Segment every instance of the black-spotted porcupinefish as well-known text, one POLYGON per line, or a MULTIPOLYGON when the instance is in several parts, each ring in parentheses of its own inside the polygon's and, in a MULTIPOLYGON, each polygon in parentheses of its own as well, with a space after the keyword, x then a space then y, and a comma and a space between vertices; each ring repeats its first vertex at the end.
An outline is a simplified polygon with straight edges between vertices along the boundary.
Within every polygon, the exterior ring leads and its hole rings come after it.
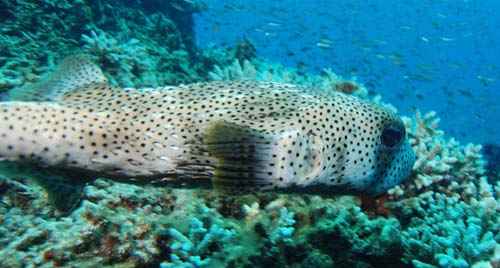
POLYGON ((325 92, 289 84, 262 82, 212 82, 173 87, 139 89, 119 88, 109 85, 101 70, 93 63, 81 56, 70 56, 63 61, 55 73, 40 83, 10 91, 10 101, 0 102, 0 169, 5 176, 32 177, 47 190, 51 202, 62 212, 69 212, 79 200, 86 182, 101 177, 133 182, 167 182, 185 186, 214 184, 215 188, 231 194, 271 190, 304 193, 335 193, 376 195, 401 182, 410 174, 415 158, 406 136, 404 125, 397 115, 383 106, 337 92, 325 92))

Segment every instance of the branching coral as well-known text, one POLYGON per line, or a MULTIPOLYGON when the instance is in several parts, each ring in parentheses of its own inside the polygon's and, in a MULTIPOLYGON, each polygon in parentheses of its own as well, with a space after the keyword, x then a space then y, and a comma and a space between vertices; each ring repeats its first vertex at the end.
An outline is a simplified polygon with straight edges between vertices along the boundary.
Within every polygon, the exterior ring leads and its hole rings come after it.
POLYGON ((414 118, 403 117, 407 129, 410 142, 417 156, 417 160, 413 168, 414 177, 405 184, 397 187, 389 191, 390 195, 395 199, 414 196, 427 191, 432 190, 442 192, 446 192, 451 195, 456 194, 467 194, 465 185, 475 181, 485 175, 484 162, 480 153, 481 145, 468 144, 463 146, 453 138, 446 139, 443 131, 437 128, 440 121, 435 112, 430 112, 422 116, 420 112, 417 110, 414 118), (454 192, 461 184, 464 192, 454 192))
MULTIPOLYGON (((476 263, 488 260, 492 264, 498 263, 500 257, 498 253, 500 249, 500 236, 498 224, 498 214, 500 210, 495 201, 474 201, 469 204, 463 201, 454 202, 444 195, 439 193, 429 194, 421 196, 420 204, 428 208, 416 210, 420 215, 412 218, 403 234, 405 252, 404 257, 418 267, 470 267, 476 263)), ((488 184, 484 180, 482 184, 488 184)))
POLYGON ((293 235, 295 231, 294 225, 296 221, 294 218, 295 214, 293 211, 289 211, 284 205, 283 200, 278 199, 270 204, 263 210, 260 210, 259 203, 256 202, 249 206, 245 204, 241 207, 245 214, 247 226, 254 226, 257 224, 263 228, 267 235, 270 241, 274 245, 280 245, 283 243, 293 243, 293 235))
MULTIPOLYGON (((220 263, 231 259, 227 254, 232 247, 231 240, 236 236, 236 232, 230 224, 225 222, 217 211, 193 200, 201 200, 197 191, 181 190, 174 190, 152 187, 145 187, 122 184, 104 180, 98 180, 87 186, 85 190, 86 194, 80 207, 67 217, 56 218, 42 191, 30 182, 4 179, 0 182, 6 191, 1 196, 0 209, 1 213, 0 222, 1 245, 0 254, 6 258, 0 259, 0 267, 20 267, 36 264, 41 267, 66 266, 86 266, 87 254, 92 251, 92 264, 113 262, 128 263, 133 266, 142 265, 148 266, 165 261, 164 267, 170 265, 161 256, 169 252, 168 259, 171 264, 220 263), (28 200, 17 197, 22 189, 30 196, 28 200), (189 229, 183 228, 187 222, 189 229)), ((239 256, 232 253, 233 258, 239 256)))
MULTIPOLYGON (((323 217, 316 223, 310 234, 316 236, 310 238, 317 242, 312 243, 325 250, 334 251, 336 247, 343 247, 347 246, 352 247, 353 251, 357 252, 382 256, 385 255, 384 251, 394 251, 389 254, 400 255, 396 252, 400 242, 400 228, 399 223, 396 219, 392 218, 387 219, 382 217, 371 220, 366 214, 360 212, 360 208, 352 204, 343 207, 337 206, 332 207, 328 213, 335 213, 335 218, 323 217), (339 239, 345 239, 345 243, 349 243, 349 245, 340 245, 337 243, 329 245, 328 240, 335 241, 339 239), (323 241, 321 245, 318 241, 323 241)), ((335 254, 335 252, 327 252, 330 254, 335 254)))
POLYGON ((216 224, 212 224, 209 229, 204 228, 202 221, 195 217, 192 217, 189 225, 189 233, 185 235, 173 228, 171 228, 167 231, 174 241, 171 244, 170 249, 172 253, 170 255, 170 262, 162 262, 160 265, 161 268, 176 267, 200 267, 209 265, 211 261, 210 257, 217 252, 215 252, 210 250, 210 246, 216 245, 221 248, 232 240, 235 236, 236 232, 231 229, 226 229, 222 228, 216 224))
POLYGON ((279 209, 279 215, 276 221, 276 225, 275 226, 270 234, 270 240, 273 244, 286 243, 291 243, 294 241, 291 237, 296 229, 292 226, 297 222, 294 219, 294 212, 288 211, 287 207, 283 207, 279 209))
POLYGON ((82 40, 85 44, 83 48, 86 54, 91 55, 93 61, 100 65, 108 74, 107 76, 112 78, 120 77, 120 81, 111 80, 112 83, 127 86, 132 86, 139 83, 157 85, 157 79, 154 74, 152 62, 146 48, 142 45, 138 39, 132 38, 128 40, 119 40, 103 31, 99 29, 90 30, 90 36, 82 34, 82 40), (133 78, 139 79, 139 82, 133 78))
POLYGON ((418 158, 414 166, 413 176, 405 184, 397 186, 389 191, 390 198, 394 201, 386 204, 404 224, 403 239, 404 259, 417 267, 477 267, 486 260, 493 267, 498 266, 500 235, 498 225, 500 213, 499 192, 489 185, 485 176, 484 162, 480 153, 481 146, 472 144, 462 145, 453 138, 446 139, 443 131, 438 129, 439 119, 433 111, 422 116, 417 110, 414 118, 404 118, 410 141, 418 158))
POLYGON ((360 211, 355 198, 346 196, 335 199, 326 199, 316 196, 280 196, 260 208, 257 202, 250 205, 243 205, 246 225, 254 226, 262 238, 268 239, 269 243, 265 243, 256 256, 250 256, 249 261, 253 266, 262 267, 280 267, 291 263, 283 256, 292 255, 298 267, 330 267, 334 264, 340 267, 367 267, 374 263, 392 263, 394 267, 397 266, 401 240, 399 222, 394 218, 389 219, 383 218, 371 219, 360 211), (287 236, 286 240, 278 240, 271 238, 276 234, 280 235, 281 229, 287 233, 293 231, 293 236, 287 236), (291 218, 293 210, 293 221, 288 222, 291 218), (293 223, 292 227, 286 227, 293 223))

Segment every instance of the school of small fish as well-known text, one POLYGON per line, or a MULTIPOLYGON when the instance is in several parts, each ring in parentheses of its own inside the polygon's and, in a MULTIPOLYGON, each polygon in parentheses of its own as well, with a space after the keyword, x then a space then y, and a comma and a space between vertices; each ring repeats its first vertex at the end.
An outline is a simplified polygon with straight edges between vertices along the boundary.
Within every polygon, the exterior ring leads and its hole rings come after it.
POLYGON ((436 110, 443 120, 441 126, 451 135, 461 139, 481 143, 488 140, 495 141, 500 130, 499 124, 489 124, 489 122, 500 122, 498 110, 500 106, 499 100, 500 57, 499 40, 496 30, 500 25, 500 19, 491 11, 498 9, 494 1, 479 2, 469 1, 459 1, 453 4, 446 1, 399 2, 389 6, 384 2, 379 1, 357 2, 343 0, 334 2, 298 1, 284 5, 280 2, 248 1, 221 1, 220 7, 213 3, 212 8, 204 14, 200 15, 197 24, 204 31, 198 31, 197 39, 201 43, 233 43, 234 36, 225 33, 244 32, 247 39, 254 43, 260 56, 279 62, 287 66, 295 66, 303 71, 320 73, 323 68, 330 68, 342 76, 360 76, 367 88, 383 95, 389 103, 397 103, 402 113, 409 113, 417 107, 422 110, 436 110), (217 31, 211 30, 205 25, 217 25, 217 31), (463 115, 463 109, 471 112, 463 115))

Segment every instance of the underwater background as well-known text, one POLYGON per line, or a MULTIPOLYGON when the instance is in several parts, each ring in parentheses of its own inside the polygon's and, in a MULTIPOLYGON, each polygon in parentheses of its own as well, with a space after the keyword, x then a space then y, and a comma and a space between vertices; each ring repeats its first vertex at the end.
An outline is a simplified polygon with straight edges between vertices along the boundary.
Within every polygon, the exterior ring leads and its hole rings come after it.
POLYGON ((464 141, 477 142, 497 141, 500 118, 498 114, 500 93, 498 82, 499 76, 500 38, 495 32, 500 26, 500 20, 495 12, 500 6, 499 1, 376 1, 210 1, 210 8, 205 12, 196 15, 196 39, 199 44, 233 44, 240 39, 248 39, 257 48, 258 56, 311 73, 321 73, 324 68, 330 68, 343 77, 356 76, 368 89, 383 95, 386 100, 395 105, 404 113, 409 113, 413 109, 436 110, 443 120, 442 127, 447 133, 464 141))
POLYGON ((0 178, 0 267, 389 267, 500 267, 500 198, 499 96, 499 19, 500 1, 241 1, 136 0, 128 1, 42 0, 36 1, 0 0, 0 91, 6 100, 7 91, 41 80, 67 55, 83 54, 101 66, 112 83, 124 87, 152 87, 218 80, 252 80, 294 83, 322 90, 337 90, 396 108, 402 114, 417 160, 408 181, 389 190, 387 194, 368 203, 354 196, 330 196, 265 194, 223 197, 212 190, 175 189, 117 183, 103 178, 87 184, 80 206, 68 216, 59 216, 49 204, 44 190, 34 182, 21 178, 0 178))

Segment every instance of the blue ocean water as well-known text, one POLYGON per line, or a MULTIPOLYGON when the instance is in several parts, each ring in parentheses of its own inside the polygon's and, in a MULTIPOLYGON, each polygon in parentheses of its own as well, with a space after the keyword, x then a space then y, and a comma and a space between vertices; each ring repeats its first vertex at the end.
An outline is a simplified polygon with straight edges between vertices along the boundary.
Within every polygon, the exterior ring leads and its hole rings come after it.
POLYGON ((212 44, 233 44, 240 39, 247 39, 256 46, 258 56, 290 66, 318 73, 324 68, 330 68, 346 78, 355 76, 371 90, 384 95, 384 100, 397 106, 403 114, 410 114, 411 110, 417 108, 424 112, 435 109, 442 120, 440 125, 447 133, 461 141, 478 143, 497 142, 500 131, 500 36, 497 32, 500 27, 500 16, 496 13, 500 8, 500 1, 493 0, 473 1, 437 1, 427 0, 381 1, 377 0, 361 1, 340 0, 336 1, 250 1, 246 0, 234 1, 213 0, 208 2, 208 10, 195 17, 197 42, 202 46, 212 44))

